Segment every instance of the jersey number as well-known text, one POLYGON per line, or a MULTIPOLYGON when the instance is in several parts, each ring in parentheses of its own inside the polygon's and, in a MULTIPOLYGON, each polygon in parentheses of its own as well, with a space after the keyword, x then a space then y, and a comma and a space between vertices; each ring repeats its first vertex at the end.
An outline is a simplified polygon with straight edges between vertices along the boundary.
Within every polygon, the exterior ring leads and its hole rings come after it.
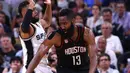
POLYGON ((81 65, 81 60, 80 55, 76 55, 78 56, 72 56, 73 60, 73 65, 81 65))

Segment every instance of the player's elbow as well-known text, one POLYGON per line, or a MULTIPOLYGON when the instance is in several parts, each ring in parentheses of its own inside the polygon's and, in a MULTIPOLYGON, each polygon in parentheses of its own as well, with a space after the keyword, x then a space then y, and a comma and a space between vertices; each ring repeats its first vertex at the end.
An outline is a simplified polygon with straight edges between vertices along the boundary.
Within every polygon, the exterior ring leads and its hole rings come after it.
POLYGON ((51 24, 51 21, 47 19, 46 21, 48 28, 51 24))

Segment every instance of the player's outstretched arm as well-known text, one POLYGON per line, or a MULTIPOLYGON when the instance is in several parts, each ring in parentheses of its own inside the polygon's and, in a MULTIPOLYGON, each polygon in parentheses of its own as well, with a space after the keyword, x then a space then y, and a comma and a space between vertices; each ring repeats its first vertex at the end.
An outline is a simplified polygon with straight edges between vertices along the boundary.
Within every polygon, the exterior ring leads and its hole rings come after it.
POLYGON ((47 5, 46 11, 45 11, 45 14, 43 15, 43 18, 45 20, 45 23, 43 23, 43 26, 44 28, 48 28, 51 25, 51 21, 52 21, 52 8, 51 8, 51 0, 45 0, 45 2, 44 2, 47 5), (46 23, 46 24, 45 24, 46 23))
POLYGON ((86 44, 88 44, 88 52, 90 60, 90 68, 89 73, 95 73, 96 68, 97 64, 97 62, 96 57, 97 59, 96 54, 96 48, 94 35, 92 31, 90 29, 86 28, 85 27, 84 38, 85 42, 86 40, 86 44))
POLYGON ((50 47, 46 45, 46 39, 41 45, 38 51, 34 57, 31 61, 27 69, 27 72, 25 73, 32 73, 39 63, 44 55, 47 53, 50 47))
POLYGON ((50 34, 46 40, 44 40, 44 41, 40 46, 38 51, 34 57, 31 61, 29 65, 26 73, 32 73, 33 71, 39 63, 42 58, 48 51, 52 46, 53 45, 57 45, 58 44, 59 46, 60 42, 60 38, 61 39, 59 35, 57 34, 55 34, 55 32, 51 34, 50 34))
POLYGON ((25 15, 25 17, 23 14, 24 17, 22 25, 20 27, 22 32, 24 33, 28 33, 30 30, 30 25, 32 17, 32 13, 35 6, 35 4, 33 0, 29 0, 29 6, 27 11, 25 15))

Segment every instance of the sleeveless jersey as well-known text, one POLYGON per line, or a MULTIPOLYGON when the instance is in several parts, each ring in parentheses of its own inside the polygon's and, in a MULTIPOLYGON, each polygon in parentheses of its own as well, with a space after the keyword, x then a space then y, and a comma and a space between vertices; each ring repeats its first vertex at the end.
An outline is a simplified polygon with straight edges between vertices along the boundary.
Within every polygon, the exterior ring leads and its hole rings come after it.
MULTIPOLYGON (((37 24, 32 24, 32 28, 33 27, 35 32, 34 32, 33 36, 32 36, 29 38, 24 39, 20 37, 21 43, 23 50, 23 59, 24 61, 23 62, 25 67, 27 68, 30 62, 33 58, 36 53, 37 53, 38 49, 43 41, 45 40, 46 36, 46 34, 43 28, 40 24, 41 23, 35 23, 37 24)), ((42 59, 40 63, 38 64, 43 65, 45 65, 43 66, 47 65, 48 61, 47 63, 47 56, 45 55, 42 59)))
POLYGON ((59 46, 54 46, 56 47, 56 51, 58 58, 58 67, 62 67, 79 70, 84 69, 89 69, 89 63, 88 50, 85 44, 84 37, 83 39, 84 31, 84 27, 80 26, 77 26, 78 30, 78 35, 75 41, 74 41, 70 38, 65 39, 62 37, 61 39, 62 41, 60 46, 58 47, 59 46))

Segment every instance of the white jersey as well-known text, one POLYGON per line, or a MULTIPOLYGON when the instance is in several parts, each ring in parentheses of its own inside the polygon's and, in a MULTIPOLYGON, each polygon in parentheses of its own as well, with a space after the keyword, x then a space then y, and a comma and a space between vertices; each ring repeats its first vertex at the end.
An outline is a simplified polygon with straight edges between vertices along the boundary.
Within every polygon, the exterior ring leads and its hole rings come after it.
MULTIPOLYGON (((23 59, 24 67, 27 67, 34 56, 37 52, 39 47, 40 47, 41 43, 45 40, 46 36, 46 34, 43 28, 40 24, 41 23, 35 23, 37 24, 32 24, 33 27, 35 31, 33 35, 34 36, 29 37, 31 38, 24 39, 20 37, 21 43, 23 50, 23 59)), ((47 66, 48 61, 47 60, 47 56, 45 55, 42 59, 39 64, 41 66, 47 66)))

